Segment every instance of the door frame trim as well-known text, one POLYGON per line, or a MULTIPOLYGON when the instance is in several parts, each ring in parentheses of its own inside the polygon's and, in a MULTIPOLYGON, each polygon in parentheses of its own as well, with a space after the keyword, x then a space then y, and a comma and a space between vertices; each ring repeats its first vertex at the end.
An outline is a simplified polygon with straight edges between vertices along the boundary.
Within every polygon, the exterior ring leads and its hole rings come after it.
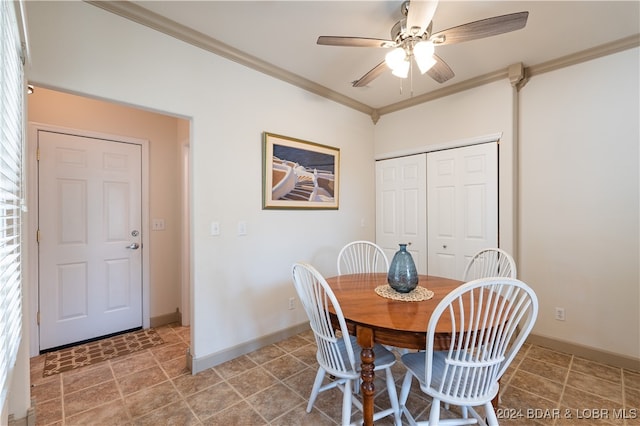
POLYGON ((29 305, 29 317, 24 322, 29 329, 29 352, 31 357, 39 355, 39 326, 37 322, 39 283, 38 274, 39 254, 38 245, 36 241, 38 222, 38 213, 37 144, 38 131, 45 131, 68 134, 78 136, 141 145, 141 202, 142 224, 142 244, 145 249, 142 253, 142 326, 147 329, 150 325, 150 266, 149 187, 149 140, 136 138, 46 124, 29 121, 28 125, 27 152, 27 205, 31 213, 27 213, 25 237, 23 241, 27 248, 27 260, 26 264, 27 274, 25 282, 26 289, 24 303, 29 305))
POLYGON ((376 161, 412 155, 457 148, 486 143, 498 142, 502 139, 503 133, 501 132, 471 138, 455 140, 445 142, 436 144, 426 145, 409 149, 396 151, 377 155, 374 158, 376 161))

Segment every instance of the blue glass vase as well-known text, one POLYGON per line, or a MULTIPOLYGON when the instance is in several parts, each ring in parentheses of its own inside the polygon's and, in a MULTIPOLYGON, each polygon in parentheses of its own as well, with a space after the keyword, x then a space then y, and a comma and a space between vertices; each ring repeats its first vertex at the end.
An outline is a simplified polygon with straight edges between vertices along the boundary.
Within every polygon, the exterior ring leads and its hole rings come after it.
POLYGON ((415 289, 418 283, 418 276, 415 264, 411 255, 406 249, 407 244, 399 244, 400 248, 395 254, 390 265, 387 280, 389 285, 398 292, 403 293, 407 293, 415 289))

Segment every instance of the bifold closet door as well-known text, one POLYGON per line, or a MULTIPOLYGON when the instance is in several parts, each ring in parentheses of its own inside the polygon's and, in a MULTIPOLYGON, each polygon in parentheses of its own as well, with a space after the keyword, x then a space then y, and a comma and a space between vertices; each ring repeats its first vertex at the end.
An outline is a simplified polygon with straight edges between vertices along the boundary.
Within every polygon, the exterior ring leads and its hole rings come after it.
POLYGON ((488 247, 498 247, 498 143, 494 142, 428 153, 427 158, 427 194, 428 274, 457 279, 461 279, 466 265, 473 254, 479 250, 488 247))
POLYGON ((376 166, 376 243, 382 247, 390 261, 395 253, 399 248, 398 244, 403 243, 409 244, 407 250, 411 253, 419 273, 427 274, 427 256, 426 181, 426 153, 409 156, 377 161, 376 166))

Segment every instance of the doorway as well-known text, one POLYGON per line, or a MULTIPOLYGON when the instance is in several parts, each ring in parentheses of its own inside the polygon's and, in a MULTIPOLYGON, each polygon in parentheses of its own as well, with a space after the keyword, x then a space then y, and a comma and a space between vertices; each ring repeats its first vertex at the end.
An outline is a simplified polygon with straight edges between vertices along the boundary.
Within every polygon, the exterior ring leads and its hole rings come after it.
MULTIPOLYGON (((62 92, 36 86, 33 94, 29 95, 28 102, 29 133, 27 150, 29 211, 27 222, 31 241, 35 241, 37 226, 37 168, 35 142, 39 130, 67 133, 77 133, 99 139, 121 139, 127 142, 143 141, 142 164, 142 175, 146 176, 143 186, 141 244, 144 251, 143 262, 143 299, 142 328, 154 327, 173 322, 189 321, 188 309, 184 310, 183 301, 188 299, 190 292, 190 282, 182 281, 183 269, 189 269, 188 253, 183 255, 181 247, 189 246, 190 233, 188 228, 183 228, 183 213, 188 217, 188 199, 182 204, 183 194, 183 162, 188 165, 189 157, 180 155, 183 145, 190 140, 190 120, 117 103, 62 92), (184 238, 188 243, 181 243, 184 238)), ((30 326, 30 354, 35 357, 39 352, 39 345, 37 316, 38 308, 38 244, 29 244, 28 270, 29 296, 28 302, 31 314, 28 319, 30 326)))

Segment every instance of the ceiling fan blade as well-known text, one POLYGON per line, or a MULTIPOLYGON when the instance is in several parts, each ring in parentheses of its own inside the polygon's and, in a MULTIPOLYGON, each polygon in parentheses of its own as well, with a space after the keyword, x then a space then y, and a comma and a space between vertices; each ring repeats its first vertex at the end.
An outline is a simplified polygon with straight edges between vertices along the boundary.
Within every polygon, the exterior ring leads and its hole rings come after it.
POLYGON ((409 4, 406 25, 408 34, 417 36, 421 36, 426 30, 433 18, 438 4, 438 0, 432 0, 428 1, 424 0, 411 0, 409 4))
POLYGON ((528 17, 529 11, 515 13, 493 17, 468 23, 441 31, 432 35, 430 38, 436 45, 443 45, 459 43, 497 35, 521 29, 525 27, 528 17))
POLYGON ((349 47, 390 47, 394 45, 393 41, 389 40, 373 38, 350 37, 332 36, 320 36, 317 41, 318 45, 342 46, 349 47))
POLYGON ((437 82, 442 83, 456 76, 447 63, 441 58, 435 54, 433 56, 436 60, 436 64, 430 68, 426 73, 437 82))
POLYGON ((363 76, 359 79, 353 82, 352 85, 354 87, 361 87, 365 86, 379 76, 389 68, 386 65, 385 61, 383 61, 377 65, 363 76))

